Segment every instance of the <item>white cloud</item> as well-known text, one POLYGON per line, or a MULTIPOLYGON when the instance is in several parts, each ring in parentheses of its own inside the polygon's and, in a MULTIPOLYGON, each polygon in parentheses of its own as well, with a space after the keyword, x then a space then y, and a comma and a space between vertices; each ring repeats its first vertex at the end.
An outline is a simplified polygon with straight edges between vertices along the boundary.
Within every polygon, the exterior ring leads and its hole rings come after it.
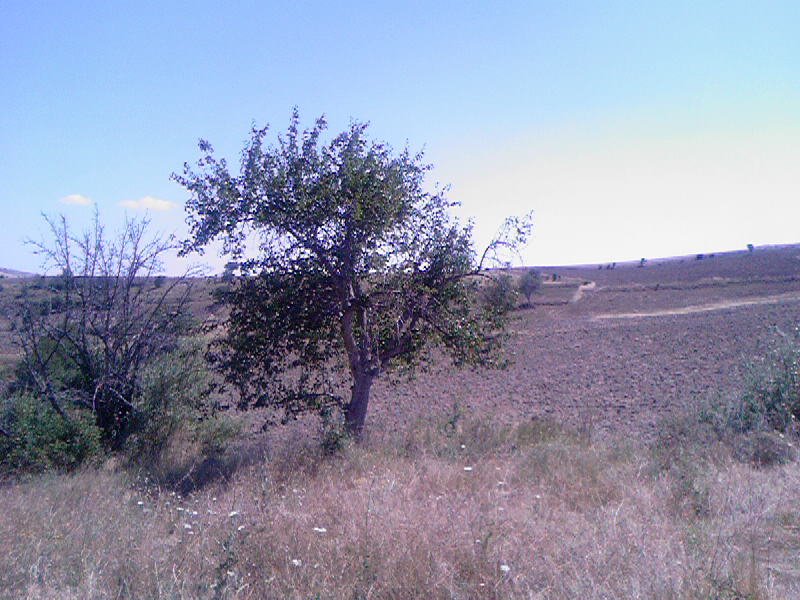
POLYGON ((60 199, 60 202, 64 204, 80 206, 89 206, 93 204, 93 201, 89 198, 80 194, 70 194, 60 199))
POLYGON ((120 206, 134 210, 142 210, 165 211, 171 210, 177 206, 173 202, 151 196, 145 196, 136 200, 124 200, 119 203, 120 206))

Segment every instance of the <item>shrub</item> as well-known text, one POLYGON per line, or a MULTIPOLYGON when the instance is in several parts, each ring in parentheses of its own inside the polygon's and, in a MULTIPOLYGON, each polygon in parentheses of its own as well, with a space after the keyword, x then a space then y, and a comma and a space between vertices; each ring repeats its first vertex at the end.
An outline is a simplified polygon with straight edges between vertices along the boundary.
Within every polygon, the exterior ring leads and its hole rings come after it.
POLYGON ((90 412, 85 410, 70 410, 65 418, 58 414, 50 405, 30 395, 16 395, 3 400, 0 416, 3 431, 7 434, 0 437, 0 470, 8 472, 15 471, 38 472, 51 469, 66 470, 73 469, 99 452, 101 434, 90 412))
POLYGON ((205 362, 202 341, 193 338, 182 340, 177 349, 155 359, 145 366, 140 375, 140 390, 134 400, 133 431, 126 448, 131 458, 148 463, 158 463, 174 441, 179 437, 184 437, 193 442, 198 442, 212 451, 218 450, 221 444, 213 439, 220 436, 212 425, 203 422, 216 418, 216 407, 210 399, 211 381, 205 362))
POLYGON ((722 407, 729 427, 733 430, 743 432, 765 430, 776 430, 782 432, 796 432, 798 419, 800 419, 800 328, 789 334, 779 332, 779 336, 773 343, 767 354, 761 361, 751 364, 748 370, 745 391, 738 400, 722 407))
POLYGON ((504 314, 516 308, 517 302, 517 292, 513 284, 512 276, 506 274, 502 274, 496 277, 483 288, 484 303, 489 311, 499 314, 504 314))
POLYGON ((162 269, 162 259, 178 246, 173 238, 151 238, 147 233, 148 221, 128 221, 117 236, 108 237, 96 213, 93 227, 82 235, 73 234, 65 220, 47 219, 52 239, 33 243, 35 252, 43 258, 43 270, 60 272, 59 276, 34 279, 25 285, 11 315, 15 340, 22 352, 20 386, 48 403, 60 414, 71 405, 91 407, 97 424, 103 432, 103 441, 111 449, 121 449, 132 430, 133 402, 140 388, 139 374, 144 366, 162 354, 173 349, 179 337, 187 331, 191 281, 183 276, 155 283, 156 273, 162 269))
POLYGON ((525 296, 527 305, 530 305, 532 296, 542 287, 542 278, 539 271, 532 269, 528 269, 522 275, 519 282, 519 291, 525 296))

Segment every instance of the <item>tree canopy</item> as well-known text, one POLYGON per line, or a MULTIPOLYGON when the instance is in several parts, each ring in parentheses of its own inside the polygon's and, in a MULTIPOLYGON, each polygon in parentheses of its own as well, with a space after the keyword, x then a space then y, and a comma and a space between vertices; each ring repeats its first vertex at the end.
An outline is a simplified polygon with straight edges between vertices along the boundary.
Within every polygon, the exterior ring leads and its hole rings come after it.
POLYGON ((445 349, 457 364, 500 365, 500 342, 507 306, 489 302, 478 289, 492 284, 492 275, 483 270, 487 263, 525 242, 530 230, 530 218, 507 219, 500 233, 479 258, 474 250, 471 224, 462 225, 449 214, 455 203, 446 198, 446 190, 426 191, 423 180, 430 169, 420 153, 394 152, 388 144, 367 139, 367 124, 356 122, 324 144, 325 118, 302 132, 296 110, 285 135, 278 136, 275 144, 267 145, 267 129, 254 128, 242 153, 240 174, 232 174, 225 160, 216 158, 212 146, 202 139, 196 170, 187 164, 174 178, 190 192, 187 208, 190 235, 183 252, 202 251, 213 241, 221 239, 223 252, 240 263, 241 273, 226 296, 231 310, 225 341, 218 358, 228 381, 238 386, 242 405, 278 405, 290 416, 303 411, 341 409, 347 430, 358 437, 364 427, 371 386, 377 377, 394 368, 419 364, 434 345, 445 349), (247 252, 257 243, 257 252, 247 252))

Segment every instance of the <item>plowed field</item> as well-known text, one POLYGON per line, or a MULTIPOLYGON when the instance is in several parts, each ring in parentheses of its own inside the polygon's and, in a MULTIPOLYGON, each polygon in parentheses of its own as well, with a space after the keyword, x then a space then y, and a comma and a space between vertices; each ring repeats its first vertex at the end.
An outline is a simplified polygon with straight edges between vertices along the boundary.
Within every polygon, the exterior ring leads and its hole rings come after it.
POLYGON ((374 429, 392 428, 403 422, 434 415, 438 418, 455 412, 494 415, 511 420, 548 417, 597 433, 624 430, 636 435, 650 436, 660 418, 709 395, 736 393, 742 384, 745 364, 760 357, 777 330, 789 331, 800 324, 800 247, 792 246, 696 258, 673 259, 644 264, 617 265, 614 269, 542 267, 544 274, 558 273, 559 281, 547 283, 534 308, 516 312, 510 346, 514 363, 505 371, 454 370, 442 362, 414 380, 377 387, 371 416, 374 429))

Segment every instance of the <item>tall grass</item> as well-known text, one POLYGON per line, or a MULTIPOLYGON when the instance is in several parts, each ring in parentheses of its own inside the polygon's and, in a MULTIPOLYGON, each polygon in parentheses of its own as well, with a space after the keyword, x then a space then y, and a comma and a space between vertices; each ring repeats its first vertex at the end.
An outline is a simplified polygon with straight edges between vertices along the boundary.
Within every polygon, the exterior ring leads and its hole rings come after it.
POLYGON ((87 470, 70 475, 50 475, 0 488, 0 596, 12 598, 756 598, 800 597, 800 576, 795 559, 800 549, 800 466, 794 462, 767 468, 737 462, 723 446, 687 445, 652 447, 620 440, 588 441, 549 424, 529 423, 511 429, 468 419, 454 426, 422 424, 327 457, 302 432, 261 448, 263 460, 251 461, 228 480, 216 482, 185 498, 109 469, 87 470))

